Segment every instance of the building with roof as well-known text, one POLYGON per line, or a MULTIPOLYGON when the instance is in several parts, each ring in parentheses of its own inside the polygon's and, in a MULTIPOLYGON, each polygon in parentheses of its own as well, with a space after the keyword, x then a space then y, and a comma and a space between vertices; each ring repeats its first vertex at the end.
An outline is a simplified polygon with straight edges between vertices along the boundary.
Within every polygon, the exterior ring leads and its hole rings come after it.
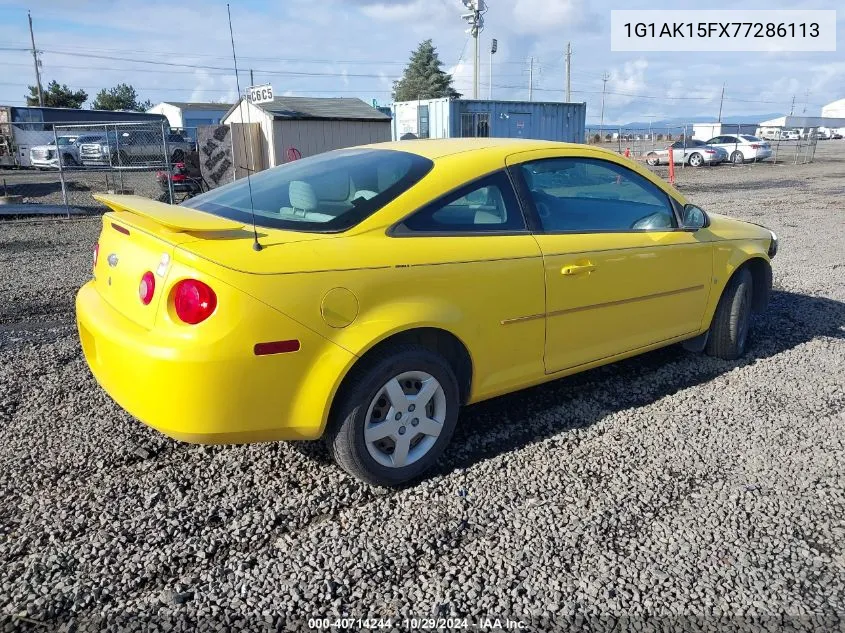
MULTIPOLYGON (((330 150, 377 142, 389 141, 391 137, 391 118, 360 99, 354 98, 322 98, 283 96, 263 104, 254 104, 242 99, 225 114, 222 122, 230 125, 247 124, 251 134, 258 137, 253 142, 259 156, 255 160, 256 169, 276 166, 293 159, 310 156, 330 150)), ((233 138, 237 138, 240 133, 235 131, 233 138)))
POLYGON ((231 108, 233 104, 223 103, 185 102, 162 102, 147 110, 148 113, 155 113, 164 115, 167 119, 171 129, 185 131, 187 135, 196 138, 195 128, 202 125, 215 125, 220 123, 222 119, 231 108))
POLYGON ((845 98, 831 102, 822 108, 821 115, 822 117, 837 118, 845 118, 845 98))

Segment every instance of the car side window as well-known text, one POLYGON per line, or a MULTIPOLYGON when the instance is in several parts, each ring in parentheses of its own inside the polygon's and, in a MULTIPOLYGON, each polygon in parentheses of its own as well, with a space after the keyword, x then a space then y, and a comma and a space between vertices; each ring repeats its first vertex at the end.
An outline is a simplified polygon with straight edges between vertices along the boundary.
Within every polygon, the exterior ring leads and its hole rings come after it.
POLYGON ((524 219, 509 179, 504 172, 498 172, 474 182, 451 193, 418 211, 403 221, 397 228, 396 233, 407 234, 416 232, 459 233, 470 234, 526 230, 524 219))
POLYGON ((520 168, 544 231, 549 232, 600 232, 659 231, 670 230, 678 226, 668 195, 649 180, 624 166, 606 160, 574 157, 541 160, 522 164, 520 168))

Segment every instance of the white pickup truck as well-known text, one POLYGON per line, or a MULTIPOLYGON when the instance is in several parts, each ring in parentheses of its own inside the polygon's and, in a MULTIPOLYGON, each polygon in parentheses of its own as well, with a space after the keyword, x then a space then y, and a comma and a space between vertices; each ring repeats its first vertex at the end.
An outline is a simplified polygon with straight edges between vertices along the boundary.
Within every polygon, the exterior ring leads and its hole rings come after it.
POLYGON ((88 142, 99 142, 104 136, 95 134, 85 134, 83 135, 65 135, 57 137, 58 147, 55 141, 43 145, 35 146, 30 149, 30 166, 40 169, 58 169, 60 158, 64 167, 76 167, 81 165, 80 154, 80 144, 88 142))

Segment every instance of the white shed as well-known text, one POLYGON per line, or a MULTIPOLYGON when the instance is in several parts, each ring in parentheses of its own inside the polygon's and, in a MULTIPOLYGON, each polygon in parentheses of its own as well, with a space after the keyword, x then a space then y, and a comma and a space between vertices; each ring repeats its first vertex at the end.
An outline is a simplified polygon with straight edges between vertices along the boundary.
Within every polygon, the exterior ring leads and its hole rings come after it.
POLYGON ((266 158, 268 167, 279 165, 295 158, 310 156, 331 150, 371 143, 391 140, 391 118, 357 98, 321 98, 284 96, 275 98, 272 102, 256 105, 242 99, 226 115, 222 122, 226 124, 249 123, 258 124, 261 134, 261 152, 266 158))
POLYGON ((162 102, 150 108, 147 112, 161 114, 167 118, 171 129, 185 130, 192 139, 196 137, 196 127, 203 125, 212 125, 219 124, 221 120, 231 108, 233 104, 227 103, 183 102, 162 102))

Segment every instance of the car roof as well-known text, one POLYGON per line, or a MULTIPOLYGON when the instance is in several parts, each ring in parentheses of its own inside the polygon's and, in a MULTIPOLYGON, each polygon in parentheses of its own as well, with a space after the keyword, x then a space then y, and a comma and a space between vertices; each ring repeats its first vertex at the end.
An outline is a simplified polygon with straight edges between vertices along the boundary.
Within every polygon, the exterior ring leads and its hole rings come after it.
POLYGON ((559 149, 587 148, 584 144, 566 143, 543 140, 503 138, 450 138, 448 139, 418 139, 378 143, 362 146, 367 148, 401 151, 415 154, 430 159, 436 159, 454 154, 478 151, 490 151, 499 152, 503 158, 514 153, 540 149, 559 149))

